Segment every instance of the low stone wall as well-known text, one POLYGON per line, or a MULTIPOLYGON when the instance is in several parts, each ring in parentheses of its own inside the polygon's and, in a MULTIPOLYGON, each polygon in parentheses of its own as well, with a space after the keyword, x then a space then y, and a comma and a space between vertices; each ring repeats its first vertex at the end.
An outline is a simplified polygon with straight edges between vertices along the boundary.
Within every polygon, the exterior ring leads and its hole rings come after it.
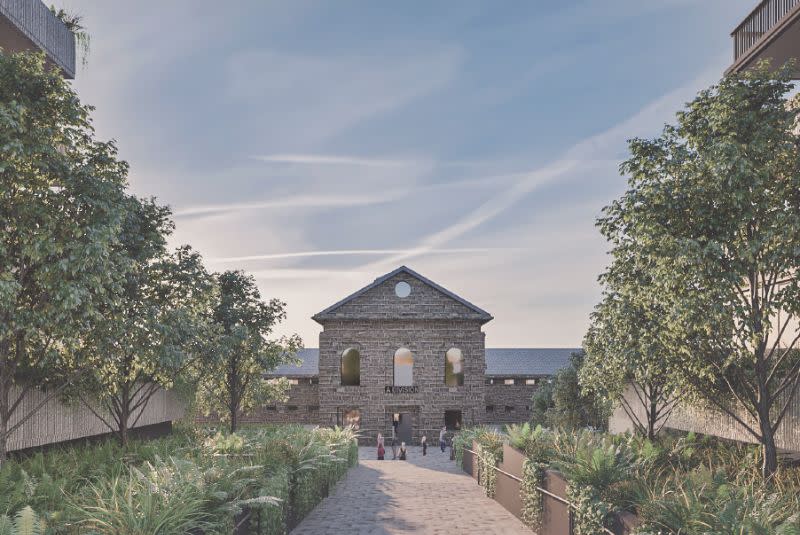
POLYGON ((495 384, 486 386, 486 395, 485 399, 486 409, 486 422, 492 424, 519 423, 529 421, 531 416, 530 406, 532 396, 538 387, 537 385, 516 385, 495 384))
MULTIPOLYGON (((11 434, 9 442, 9 451, 24 450, 37 447, 107 434, 111 430, 85 406, 79 402, 67 404, 55 398, 50 400, 19 428, 11 434)), ((177 420, 183 417, 185 407, 174 392, 159 390, 152 397, 145 407, 132 416, 131 422, 141 413, 136 427, 145 427, 177 420)), ((10 423, 12 425, 38 405, 47 395, 37 389, 29 392, 22 401, 10 423)), ((20 390, 15 388, 11 393, 14 400, 19 394, 20 390)))

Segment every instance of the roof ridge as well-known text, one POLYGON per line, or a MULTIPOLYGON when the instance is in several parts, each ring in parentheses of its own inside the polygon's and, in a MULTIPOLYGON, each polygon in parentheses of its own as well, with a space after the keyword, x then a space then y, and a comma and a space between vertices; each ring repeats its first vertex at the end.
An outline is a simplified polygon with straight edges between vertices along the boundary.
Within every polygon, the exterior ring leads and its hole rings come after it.
POLYGON ((392 271, 377 278, 371 283, 356 291, 314 315, 312 319, 317 320, 334 310, 360 296, 398 274, 403 272, 408 274, 458 302, 482 316, 488 321, 494 318, 488 312, 434 282, 408 267, 404 265, 402 265, 392 271))

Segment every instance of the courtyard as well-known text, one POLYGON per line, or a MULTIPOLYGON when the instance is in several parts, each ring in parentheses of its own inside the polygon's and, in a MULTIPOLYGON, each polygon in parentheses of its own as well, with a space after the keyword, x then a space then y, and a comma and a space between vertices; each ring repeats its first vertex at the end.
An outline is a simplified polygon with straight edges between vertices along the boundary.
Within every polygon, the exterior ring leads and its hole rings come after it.
POLYGON ((428 455, 423 457, 421 447, 409 447, 407 461, 391 460, 391 450, 387 451, 387 460, 377 461, 374 447, 360 447, 359 462, 336 486, 329 497, 325 498, 291 533, 298 535, 336 533, 369 534, 423 533, 428 534, 459 533, 506 534, 531 533, 521 522, 495 501, 486 497, 473 478, 461 471, 455 462, 450 460, 449 448, 445 454, 435 447, 428 448, 428 455))

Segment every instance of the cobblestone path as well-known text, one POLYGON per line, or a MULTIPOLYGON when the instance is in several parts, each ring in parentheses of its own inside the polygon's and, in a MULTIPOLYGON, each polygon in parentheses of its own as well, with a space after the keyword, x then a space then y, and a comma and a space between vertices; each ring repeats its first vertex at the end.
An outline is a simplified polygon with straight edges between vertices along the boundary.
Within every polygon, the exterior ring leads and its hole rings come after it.
MULTIPOLYGON (((422 457, 421 448, 409 448, 408 461, 375 461, 375 447, 363 448, 359 452, 360 462, 311 513, 291 533, 295 535, 326 534, 383 534, 412 533, 452 535, 469 534, 532 534, 522 523, 496 502, 484 496, 482 490, 473 479, 460 470, 454 461, 449 461, 449 450, 444 454, 437 448, 428 448, 428 456, 422 457)), ((391 449, 386 456, 391 460, 391 449)))

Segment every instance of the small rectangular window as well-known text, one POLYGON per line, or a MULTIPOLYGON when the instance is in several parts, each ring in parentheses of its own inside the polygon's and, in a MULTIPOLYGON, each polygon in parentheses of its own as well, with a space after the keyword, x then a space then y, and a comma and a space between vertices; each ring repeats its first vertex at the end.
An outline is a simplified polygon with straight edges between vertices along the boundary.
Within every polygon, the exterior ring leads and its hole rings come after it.
POLYGON ((319 384, 319 379, 317 378, 313 378, 311 379, 310 380, 310 384, 315 385, 319 384))
POLYGON ((492 379, 486 379, 485 382, 486 385, 490 385, 494 384, 494 380, 492 379))
POLYGON ((277 409, 277 407, 273 405, 269 406, 267 406, 266 409, 268 411, 276 411, 277 409))
POLYGON ((315 412, 319 411, 319 406, 317 405, 311 405, 307 407, 308 412, 315 412))
POLYGON ((287 405, 287 410, 290 411, 294 411, 298 410, 298 407, 293 405, 289 405, 288 407, 287 405))
POLYGON ((504 379, 504 385, 513 385, 515 384, 515 380, 513 378, 511 379, 504 379))
POLYGON ((494 412, 494 406, 492 405, 487 405, 486 408, 486 412, 494 412))
POLYGON ((529 378, 525 379, 525 384, 528 385, 535 385, 537 384, 537 380, 534 378, 529 378))
POLYGON ((299 380, 295 378, 293 379, 288 379, 289 384, 292 385, 297 385, 299 384, 299 380))
POLYGON ((514 410, 514 408, 515 407, 506 405, 504 408, 506 413, 513 412, 514 410))

